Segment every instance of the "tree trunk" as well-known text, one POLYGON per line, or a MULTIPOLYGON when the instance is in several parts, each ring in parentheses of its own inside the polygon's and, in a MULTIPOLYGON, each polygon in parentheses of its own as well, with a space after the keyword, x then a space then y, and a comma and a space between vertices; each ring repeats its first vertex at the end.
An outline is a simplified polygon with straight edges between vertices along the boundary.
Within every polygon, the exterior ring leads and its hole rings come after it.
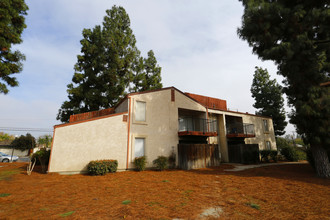
POLYGON ((329 159, 327 153, 327 152, 322 146, 318 145, 312 145, 311 147, 313 155, 315 165, 315 169, 317 174, 317 176, 324 178, 330 178, 330 166, 329 159))

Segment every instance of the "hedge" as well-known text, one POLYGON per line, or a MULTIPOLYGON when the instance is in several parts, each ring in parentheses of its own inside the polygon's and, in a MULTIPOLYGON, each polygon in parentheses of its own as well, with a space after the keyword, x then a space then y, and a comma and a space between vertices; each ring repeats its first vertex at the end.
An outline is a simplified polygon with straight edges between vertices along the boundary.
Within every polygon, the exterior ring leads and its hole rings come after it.
POLYGON ((118 163, 118 161, 116 160, 97 160, 95 161, 90 161, 87 168, 88 169, 88 173, 92 175, 104 175, 107 173, 113 173, 117 171, 118 163))

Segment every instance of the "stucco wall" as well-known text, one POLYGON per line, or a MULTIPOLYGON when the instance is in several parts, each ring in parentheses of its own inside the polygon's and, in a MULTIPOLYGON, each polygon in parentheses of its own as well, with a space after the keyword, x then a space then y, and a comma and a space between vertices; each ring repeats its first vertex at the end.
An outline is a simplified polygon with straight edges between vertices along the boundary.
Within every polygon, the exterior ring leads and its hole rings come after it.
POLYGON ((254 124, 254 126, 256 137, 254 138, 245 138, 245 144, 259 144, 259 149, 261 150, 265 149, 266 145, 266 141, 270 141, 271 145, 271 149, 276 150, 276 143, 272 119, 267 117, 258 116, 241 113, 222 111, 209 109, 209 113, 218 114, 219 118, 218 117, 219 125, 219 140, 221 155, 221 159, 224 163, 229 161, 228 154, 228 150, 226 134, 226 128, 225 115, 230 116, 241 117, 244 123, 254 124), (267 120, 269 127, 269 131, 265 133, 263 122, 263 120, 267 120))
POLYGON ((177 157, 177 146, 179 141, 178 132, 178 108, 201 111, 205 111, 205 107, 195 102, 183 94, 175 90, 175 101, 171 101, 171 89, 167 89, 165 90, 161 90, 156 92, 132 95, 131 97, 132 103, 131 109, 133 113, 132 115, 130 153, 130 168, 133 168, 134 152, 134 141, 136 137, 142 137, 146 139, 145 148, 145 155, 147 156, 148 162, 147 167, 153 167, 152 161, 159 156, 169 156, 173 149, 177 157), (146 122, 144 123, 135 122, 134 109, 135 101, 141 101, 146 102, 146 122))
POLYGON ((49 168, 49 172, 77 172, 86 171, 87 165, 91 160, 110 159, 118 159, 118 169, 126 169, 127 137, 127 122, 123 122, 123 114, 117 114, 116 116, 106 117, 100 119, 69 125, 55 127, 54 137, 49 168))
POLYGON ((243 119, 243 123, 249 123, 254 124, 254 126, 256 137, 254 138, 246 138, 245 141, 246 144, 259 144, 259 149, 262 150, 266 148, 266 141, 269 141, 271 144, 271 149, 273 150, 277 150, 275 136, 274 132, 272 119, 254 116, 244 116, 243 119), (264 129, 263 120, 267 120, 268 122, 269 131, 267 133, 264 129))

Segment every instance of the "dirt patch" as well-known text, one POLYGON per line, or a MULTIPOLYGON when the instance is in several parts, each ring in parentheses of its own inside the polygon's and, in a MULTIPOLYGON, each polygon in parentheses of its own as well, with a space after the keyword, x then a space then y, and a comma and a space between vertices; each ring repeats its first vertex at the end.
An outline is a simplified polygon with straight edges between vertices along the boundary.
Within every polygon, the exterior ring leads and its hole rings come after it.
MULTIPOLYGON (((177 170, 136 172, 132 171, 109 174, 102 176, 72 175, 44 174, 34 171, 30 177, 26 173, 26 163, 12 163, 0 168, 0 193, 7 196, 0 197, 0 216, 12 219, 43 219, 47 218, 88 219, 92 218, 107 219, 196 219, 206 210, 213 207, 221 207, 222 211, 220 215, 220 219, 329 219, 330 207, 330 180, 317 178, 308 164, 301 164, 261 167, 238 172, 229 172, 223 171, 233 167, 229 165, 222 165, 218 167, 189 171, 177 170), (7 177, 1 179, 2 171, 7 177)), ((219 217, 204 216, 208 218, 217 218, 219 217)))
POLYGON ((204 219, 215 218, 219 218, 221 217, 222 209, 221 207, 214 207, 206 209, 199 215, 198 219, 204 219))

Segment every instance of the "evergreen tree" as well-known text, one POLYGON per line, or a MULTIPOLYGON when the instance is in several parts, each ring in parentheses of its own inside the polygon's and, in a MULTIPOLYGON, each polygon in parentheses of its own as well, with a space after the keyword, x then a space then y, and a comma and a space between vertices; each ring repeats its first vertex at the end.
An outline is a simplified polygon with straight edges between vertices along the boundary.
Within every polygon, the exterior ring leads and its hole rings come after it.
POLYGON ((267 70, 257 67, 256 68, 251 89, 252 97, 256 100, 253 106, 257 109, 259 109, 256 114, 268 116, 272 117, 274 126, 275 135, 278 136, 285 134, 284 130, 287 124, 285 120, 284 100, 282 96, 282 90, 281 86, 277 83, 276 79, 270 81, 270 76, 267 70))
POLYGON ((246 40, 253 49, 253 53, 257 54, 262 60, 270 60, 274 61, 278 68, 278 73, 284 76, 284 92, 286 93, 289 103, 294 109, 290 115, 290 122, 296 125, 297 132, 302 135, 306 144, 310 144, 315 162, 315 166, 318 176, 330 178, 330 165, 326 150, 330 148, 330 96, 329 87, 321 86, 321 84, 330 80, 330 6, 328 0, 308 0, 304 1, 296 0, 280 0, 276 1, 270 0, 240 0, 245 8, 242 20, 242 27, 238 29, 239 36, 244 40, 246 40))
POLYGON ((59 110, 57 119, 68 123, 70 115, 80 113, 108 108, 114 106, 127 92, 132 90, 131 86, 137 91, 142 91, 162 86, 160 82, 160 68, 156 64, 157 62, 152 52, 149 52, 148 62, 140 56, 140 52, 135 45, 136 41, 134 34, 130 27, 130 20, 128 15, 123 7, 113 6, 111 10, 107 10, 104 18, 102 27, 97 25, 92 29, 83 29, 83 39, 80 41, 82 46, 81 53, 83 54, 77 56, 78 61, 75 67, 75 72, 67 91, 69 100, 64 102, 59 110), (138 83, 146 81, 145 79, 151 78, 143 88, 136 89, 138 83), (153 69, 146 71, 146 63, 150 62, 153 69), (159 77, 159 81, 152 79, 153 73, 159 77), (150 75, 146 76, 147 72, 150 75))
POLYGON ((151 49, 148 53, 148 58, 143 58, 141 57, 136 61, 135 66, 135 74, 133 78, 133 83, 132 81, 133 87, 130 91, 135 92, 145 91, 158 89, 162 88, 161 77, 161 66, 160 68, 158 64, 157 66, 157 61, 152 50, 151 49))
POLYGON ((0 93, 7 94, 9 91, 6 85, 13 87, 18 86, 18 82, 15 77, 10 76, 10 75, 18 73, 22 71, 22 65, 21 61, 25 60, 25 56, 18 50, 14 51, 13 52, 11 48, 13 44, 19 44, 22 42, 21 35, 23 31, 26 27, 25 20, 24 16, 27 15, 28 6, 24 2, 24 0, 1 0, 0 3, 0 79, 4 81, 5 83, 0 82, 0 93))
POLYGON ((22 151, 26 150, 27 149, 31 149, 35 147, 36 145, 36 141, 34 137, 31 134, 27 133, 26 136, 22 135, 19 137, 14 139, 14 140, 11 144, 11 145, 14 149, 18 149, 22 151))

